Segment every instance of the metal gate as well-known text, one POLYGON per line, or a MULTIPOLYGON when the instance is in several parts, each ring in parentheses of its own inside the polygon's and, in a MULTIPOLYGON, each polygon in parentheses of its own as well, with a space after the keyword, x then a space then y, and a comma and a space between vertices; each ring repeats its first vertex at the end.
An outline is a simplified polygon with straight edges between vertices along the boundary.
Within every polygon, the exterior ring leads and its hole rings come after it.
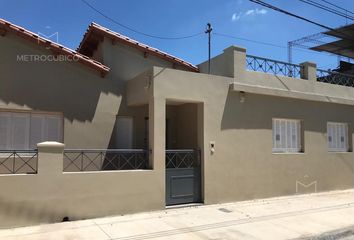
POLYGON ((200 158, 200 151, 191 149, 184 149, 180 150, 166 150, 166 205, 171 205, 192 203, 201 202, 201 181, 200 158))

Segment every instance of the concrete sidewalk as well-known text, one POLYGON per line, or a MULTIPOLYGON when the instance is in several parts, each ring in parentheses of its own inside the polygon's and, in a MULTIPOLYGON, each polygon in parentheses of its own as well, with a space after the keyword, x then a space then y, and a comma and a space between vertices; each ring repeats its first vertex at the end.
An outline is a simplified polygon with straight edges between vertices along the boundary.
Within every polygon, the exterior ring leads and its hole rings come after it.
POLYGON ((295 239, 300 238, 305 239, 312 236, 316 236, 326 232, 347 228, 354 224, 354 190, 347 190, 322 193, 265 199, 233 203, 182 208, 138 214, 53 224, 4 230, 0 230, 0 239, 5 240, 19 239, 23 240, 36 239, 93 239, 97 240, 106 239, 128 240, 159 239, 187 240, 192 239, 272 239, 295 239))

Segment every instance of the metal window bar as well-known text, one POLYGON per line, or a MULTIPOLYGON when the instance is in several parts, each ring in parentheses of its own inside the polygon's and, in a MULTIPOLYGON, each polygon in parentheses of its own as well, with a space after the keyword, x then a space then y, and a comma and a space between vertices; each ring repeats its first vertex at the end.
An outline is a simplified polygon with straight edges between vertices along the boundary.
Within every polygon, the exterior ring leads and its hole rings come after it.
POLYGON ((190 149, 180 149, 176 150, 166 150, 166 168, 189 168, 196 167, 200 165, 200 150, 190 149))
POLYGON ((66 172, 89 171, 100 171, 123 170, 144 169, 148 169, 148 151, 141 149, 65 149, 64 154, 63 171, 66 172))
POLYGON ((38 150, 36 149, 30 150, 0 150, 0 174, 37 174, 38 168, 38 150))
POLYGON ((251 55, 246 55, 246 67, 248 70, 257 71, 274 74, 277 75, 281 75, 296 78, 301 78, 301 68, 303 68, 299 65, 289 63, 270 59, 255 56, 251 55))
POLYGON ((317 81, 326 83, 340 85, 345 86, 354 87, 354 75, 346 74, 333 71, 332 71, 317 69, 317 74, 316 72, 317 77, 317 81))

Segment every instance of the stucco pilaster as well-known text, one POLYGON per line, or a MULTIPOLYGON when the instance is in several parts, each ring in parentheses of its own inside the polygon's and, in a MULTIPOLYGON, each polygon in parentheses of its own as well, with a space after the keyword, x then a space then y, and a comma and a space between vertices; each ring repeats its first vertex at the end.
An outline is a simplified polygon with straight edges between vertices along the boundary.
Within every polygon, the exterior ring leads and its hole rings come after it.
POLYGON ((149 101, 149 138, 150 160, 150 166, 155 170, 165 170, 165 132, 166 110, 166 100, 163 98, 159 98, 150 96, 149 101))

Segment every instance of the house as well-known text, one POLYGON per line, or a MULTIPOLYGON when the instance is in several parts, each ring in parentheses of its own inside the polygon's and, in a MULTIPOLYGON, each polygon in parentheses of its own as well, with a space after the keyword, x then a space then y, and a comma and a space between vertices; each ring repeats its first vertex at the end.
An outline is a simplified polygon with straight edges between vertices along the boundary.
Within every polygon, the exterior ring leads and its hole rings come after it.
POLYGON ((207 74, 208 62, 195 66, 179 58, 138 42, 94 23, 89 26, 76 52, 4 20, 0 20, 0 211, 0 228, 60 221, 64 219, 80 219, 161 209, 171 205, 191 203, 210 204, 313 192, 353 188, 354 180, 353 127, 354 121, 354 99, 353 76, 319 70, 314 63, 306 62, 298 65, 247 55, 244 48, 231 46, 211 60, 211 74, 207 74), (333 81, 321 82, 316 79, 319 71, 333 81))

